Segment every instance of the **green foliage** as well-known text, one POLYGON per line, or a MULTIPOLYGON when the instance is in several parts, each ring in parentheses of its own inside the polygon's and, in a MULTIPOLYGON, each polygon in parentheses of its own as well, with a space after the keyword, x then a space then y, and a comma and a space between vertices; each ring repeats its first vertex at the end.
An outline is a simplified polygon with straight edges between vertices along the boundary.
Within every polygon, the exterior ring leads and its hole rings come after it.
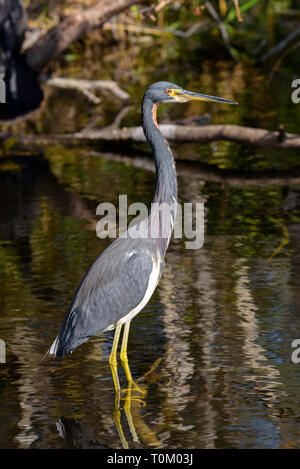
MULTIPOLYGON (((240 2, 240 11, 241 13, 245 13, 249 10, 255 6, 259 3, 259 0, 247 0, 244 2, 240 2)), ((229 12, 226 18, 226 22, 229 22, 234 20, 237 16, 237 12, 235 8, 233 6, 229 11, 229 12)))

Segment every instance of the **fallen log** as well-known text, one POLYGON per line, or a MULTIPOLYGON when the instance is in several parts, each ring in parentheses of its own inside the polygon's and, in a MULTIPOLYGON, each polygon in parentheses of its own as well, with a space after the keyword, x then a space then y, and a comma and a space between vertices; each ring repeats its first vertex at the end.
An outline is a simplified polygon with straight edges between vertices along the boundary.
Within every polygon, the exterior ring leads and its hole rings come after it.
MULTIPOLYGON (((184 126, 169 124, 162 124, 160 127, 162 133, 168 140, 177 142, 200 143, 204 143, 223 140, 236 142, 241 144, 252 145, 260 147, 275 148, 284 150, 300 148, 300 135, 288 133, 286 133, 281 129, 277 131, 270 131, 265 129, 253 128, 235 125, 215 125, 193 126, 184 126)), ((14 138, 18 145, 29 145, 40 146, 58 143, 74 145, 102 143, 109 142, 122 143, 126 142, 131 143, 141 143, 146 142, 142 127, 117 128, 106 127, 98 130, 88 130, 75 133, 52 135, 15 135, 7 133, 0 133, 0 139, 3 141, 10 137, 14 138)))

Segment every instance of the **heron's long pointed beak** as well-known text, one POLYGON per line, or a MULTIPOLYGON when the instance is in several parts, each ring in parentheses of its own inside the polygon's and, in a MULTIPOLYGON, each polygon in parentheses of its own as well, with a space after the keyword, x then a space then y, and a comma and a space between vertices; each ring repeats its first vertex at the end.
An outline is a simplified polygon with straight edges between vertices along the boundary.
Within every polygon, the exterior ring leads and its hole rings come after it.
POLYGON ((208 95, 204 94, 201 94, 185 90, 177 96, 181 98, 182 99, 192 101, 192 100, 196 101, 213 102, 221 103, 234 104, 238 104, 237 102, 223 98, 208 95))

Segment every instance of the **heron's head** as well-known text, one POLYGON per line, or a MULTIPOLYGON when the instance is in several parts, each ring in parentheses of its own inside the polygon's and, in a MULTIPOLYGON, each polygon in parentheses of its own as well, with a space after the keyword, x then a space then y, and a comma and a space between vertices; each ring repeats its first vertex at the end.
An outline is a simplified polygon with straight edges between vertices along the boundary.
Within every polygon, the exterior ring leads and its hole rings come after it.
POLYGON ((233 104, 238 104, 234 101, 218 97, 188 91, 177 85, 173 83, 167 82, 161 81, 163 82, 157 82, 153 84, 146 90, 145 94, 145 98, 149 98, 154 104, 159 103, 183 103, 189 101, 198 101, 211 102, 233 104))

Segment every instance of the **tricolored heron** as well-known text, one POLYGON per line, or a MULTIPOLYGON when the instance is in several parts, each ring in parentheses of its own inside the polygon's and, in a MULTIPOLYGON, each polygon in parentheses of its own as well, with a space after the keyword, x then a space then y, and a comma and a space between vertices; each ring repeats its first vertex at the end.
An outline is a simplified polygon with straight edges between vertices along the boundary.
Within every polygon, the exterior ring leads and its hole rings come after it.
POLYGON ((167 219, 159 214, 151 218, 151 214, 134 227, 135 231, 139 229, 143 236, 133 238, 131 228, 111 244, 94 262, 82 279, 73 297, 60 330, 48 353, 59 357, 69 354, 79 345, 98 333, 115 328, 114 340, 109 360, 113 372, 114 382, 118 385, 116 370, 117 361, 116 356, 122 325, 124 329, 120 356, 128 381, 132 382, 127 356, 127 347, 130 323, 133 317, 140 312, 148 302, 160 279, 163 270, 165 255, 173 229, 177 199, 177 180, 174 159, 169 145, 159 130, 156 115, 158 103, 183 103, 189 101, 201 101, 236 104, 232 101, 217 97, 187 91, 177 85, 167 82, 158 82, 151 85, 145 92, 142 103, 142 128, 153 151, 156 169, 156 186, 153 202, 160 205, 166 204, 171 208, 167 219))

